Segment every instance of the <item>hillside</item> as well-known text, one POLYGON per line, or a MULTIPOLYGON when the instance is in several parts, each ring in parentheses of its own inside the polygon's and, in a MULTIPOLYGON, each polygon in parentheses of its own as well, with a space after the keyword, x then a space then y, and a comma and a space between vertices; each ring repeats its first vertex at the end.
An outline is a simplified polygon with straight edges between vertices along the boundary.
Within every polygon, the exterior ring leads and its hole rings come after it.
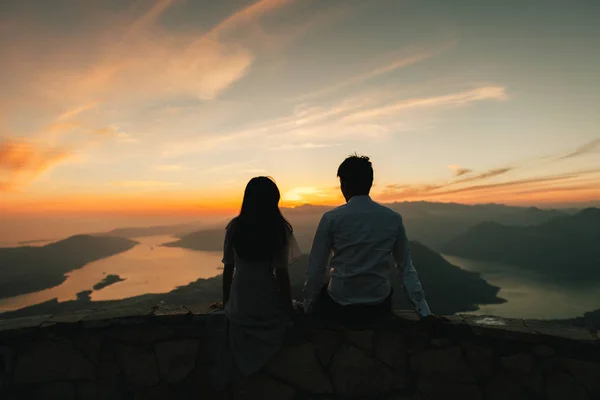
POLYGON ((581 211, 574 215, 555 218, 547 222, 533 226, 512 226, 491 222, 479 224, 448 242, 442 249, 443 253, 462 257, 510 264, 534 270, 563 279, 581 280, 586 279, 600 279, 600 208, 590 208, 581 211))
POLYGON ((65 279, 65 273, 82 267, 86 264, 127 250, 135 246, 137 242, 124 238, 104 236, 100 237, 85 235, 78 235, 40 247, 27 246, 11 248, 0 248, 0 298, 4 298, 37 291, 60 285, 65 279))

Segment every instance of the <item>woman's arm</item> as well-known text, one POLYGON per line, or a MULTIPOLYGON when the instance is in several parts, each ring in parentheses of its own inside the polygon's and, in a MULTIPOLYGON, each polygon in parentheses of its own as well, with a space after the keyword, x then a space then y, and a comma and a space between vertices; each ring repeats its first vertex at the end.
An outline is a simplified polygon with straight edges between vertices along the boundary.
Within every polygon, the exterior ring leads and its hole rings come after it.
POLYGON ((223 293, 223 300, 224 306, 228 301, 230 296, 230 292, 233 278, 234 270, 234 265, 235 264, 231 263, 224 264, 223 279, 222 287, 223 293))

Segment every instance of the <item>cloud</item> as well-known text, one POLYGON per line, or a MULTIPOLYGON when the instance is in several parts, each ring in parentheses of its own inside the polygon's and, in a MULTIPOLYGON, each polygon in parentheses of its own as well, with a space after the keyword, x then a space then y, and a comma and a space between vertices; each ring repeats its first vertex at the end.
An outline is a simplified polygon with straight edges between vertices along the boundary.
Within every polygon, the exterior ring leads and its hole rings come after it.
POLYGON ((555 159, 555 161, 563 160, 577 157, 591 153, 595 152, 600 149, 600 138, 593 140, 582 145, 573 151, 566 154, 555 159))
POLYGON ((508 98, 505 88, 501 86, 484 86, 472 90, 434 97, 417 98, 399 101, 393 104, 368 110, 357 112, 342 119, 348 122, 366 121, 384 117, 391 116, 410 109, 426 108, 463 106, 474 102, 486 100, 505 100, 508 98))
POLYGON ((92 102, 90 103, 84 104, 76 107, 72 109, 66 111, 59 115, 56 119, 56 121, 63 121, 68 120, 84 112, 94 108, 95 107, 100 103, 96 102, 92 102))
POLYGON ((456 177, 457 177, 471 173, 473 171, 472 169, 464 168, 458 165, 449 165, 448 168, 449 169, 453 171, 456 177))
POLYGON ((246 24, 252 23, 265 14, 269 12, 290 4, 295 0, 259 0, 243 9, 232 14, 208 32, 207 37, 212 38, 226 35, 246 24))
POLYGON ((55 165, 67 159, 72 155, 68 149, 45 146, 39 146, 23 140, 15 140, 5 139, 0 141, 0 190, 7 190, 10 188, 16 188, 29 182, 55 165))
POLYGON ((404 67, 412 65, 428 59, 438 55, 443 51, 455 46, 458 41, 453 41, 428 49, 410 48, 403 51, 401 55, 397 55, 393 60, 377 67, 372 67, 366 72, 361 73, 345 79, 326 87, 294 98, 293 101, 304 101, 324 96, 335 92, 350 86, 358 84, 385 74, 393 72, 404 67))
MULTIPOLYGON (((520 190, 529 193, 543 193, 551 190, 555 187, 557 182, 562 182, 568 185, 562 187, 583 187, 588 188, 589 185, 581 186, 577 180, 600 173, 600 168, 593 169, 583 170, 560 174, 541 176, 529 178, 517 179, 503 182, 469 185, 460 187, 452 188, 453 183, 445 184, 405 185, 398 184, 392 185, 387 185, 384 189, 377 197, 382 200, 398 200, 447 198, 461 194, 464 196, 472 196, 471 202, 476 202, 479 196, 495 196, 501 199, 501 195, 512 194, 518 194, 520 190)), ((596 180, 593 182, 597 184, 596 180)))
POLYGON ((471 182, 483 180, 502 175, 514 169, 513 167, 504 167, 500 168, 492 169, 483 173, 473 176, 453 181, 451 184, 455 184, 471 182))

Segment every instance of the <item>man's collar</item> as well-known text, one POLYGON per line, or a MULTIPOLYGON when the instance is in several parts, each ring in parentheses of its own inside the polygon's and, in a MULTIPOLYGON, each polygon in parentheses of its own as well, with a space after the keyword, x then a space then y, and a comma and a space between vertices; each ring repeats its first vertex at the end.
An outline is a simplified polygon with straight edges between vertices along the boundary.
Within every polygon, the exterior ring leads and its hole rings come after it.
POLYGON ((372 200, 370 197, 370 195, 358 195, 351 197, 348 201, 348 203, 357 202, 371 202, 372 200))

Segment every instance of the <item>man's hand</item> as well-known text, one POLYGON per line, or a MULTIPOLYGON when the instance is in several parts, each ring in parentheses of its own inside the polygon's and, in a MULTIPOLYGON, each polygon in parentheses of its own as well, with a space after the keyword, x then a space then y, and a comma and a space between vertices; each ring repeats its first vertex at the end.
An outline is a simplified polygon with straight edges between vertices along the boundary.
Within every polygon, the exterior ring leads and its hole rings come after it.
POLYGON ((212 303, 209 307, 210 310, 213 310, 224 309, 224 302, 214 302, 216 303, 212 303))

